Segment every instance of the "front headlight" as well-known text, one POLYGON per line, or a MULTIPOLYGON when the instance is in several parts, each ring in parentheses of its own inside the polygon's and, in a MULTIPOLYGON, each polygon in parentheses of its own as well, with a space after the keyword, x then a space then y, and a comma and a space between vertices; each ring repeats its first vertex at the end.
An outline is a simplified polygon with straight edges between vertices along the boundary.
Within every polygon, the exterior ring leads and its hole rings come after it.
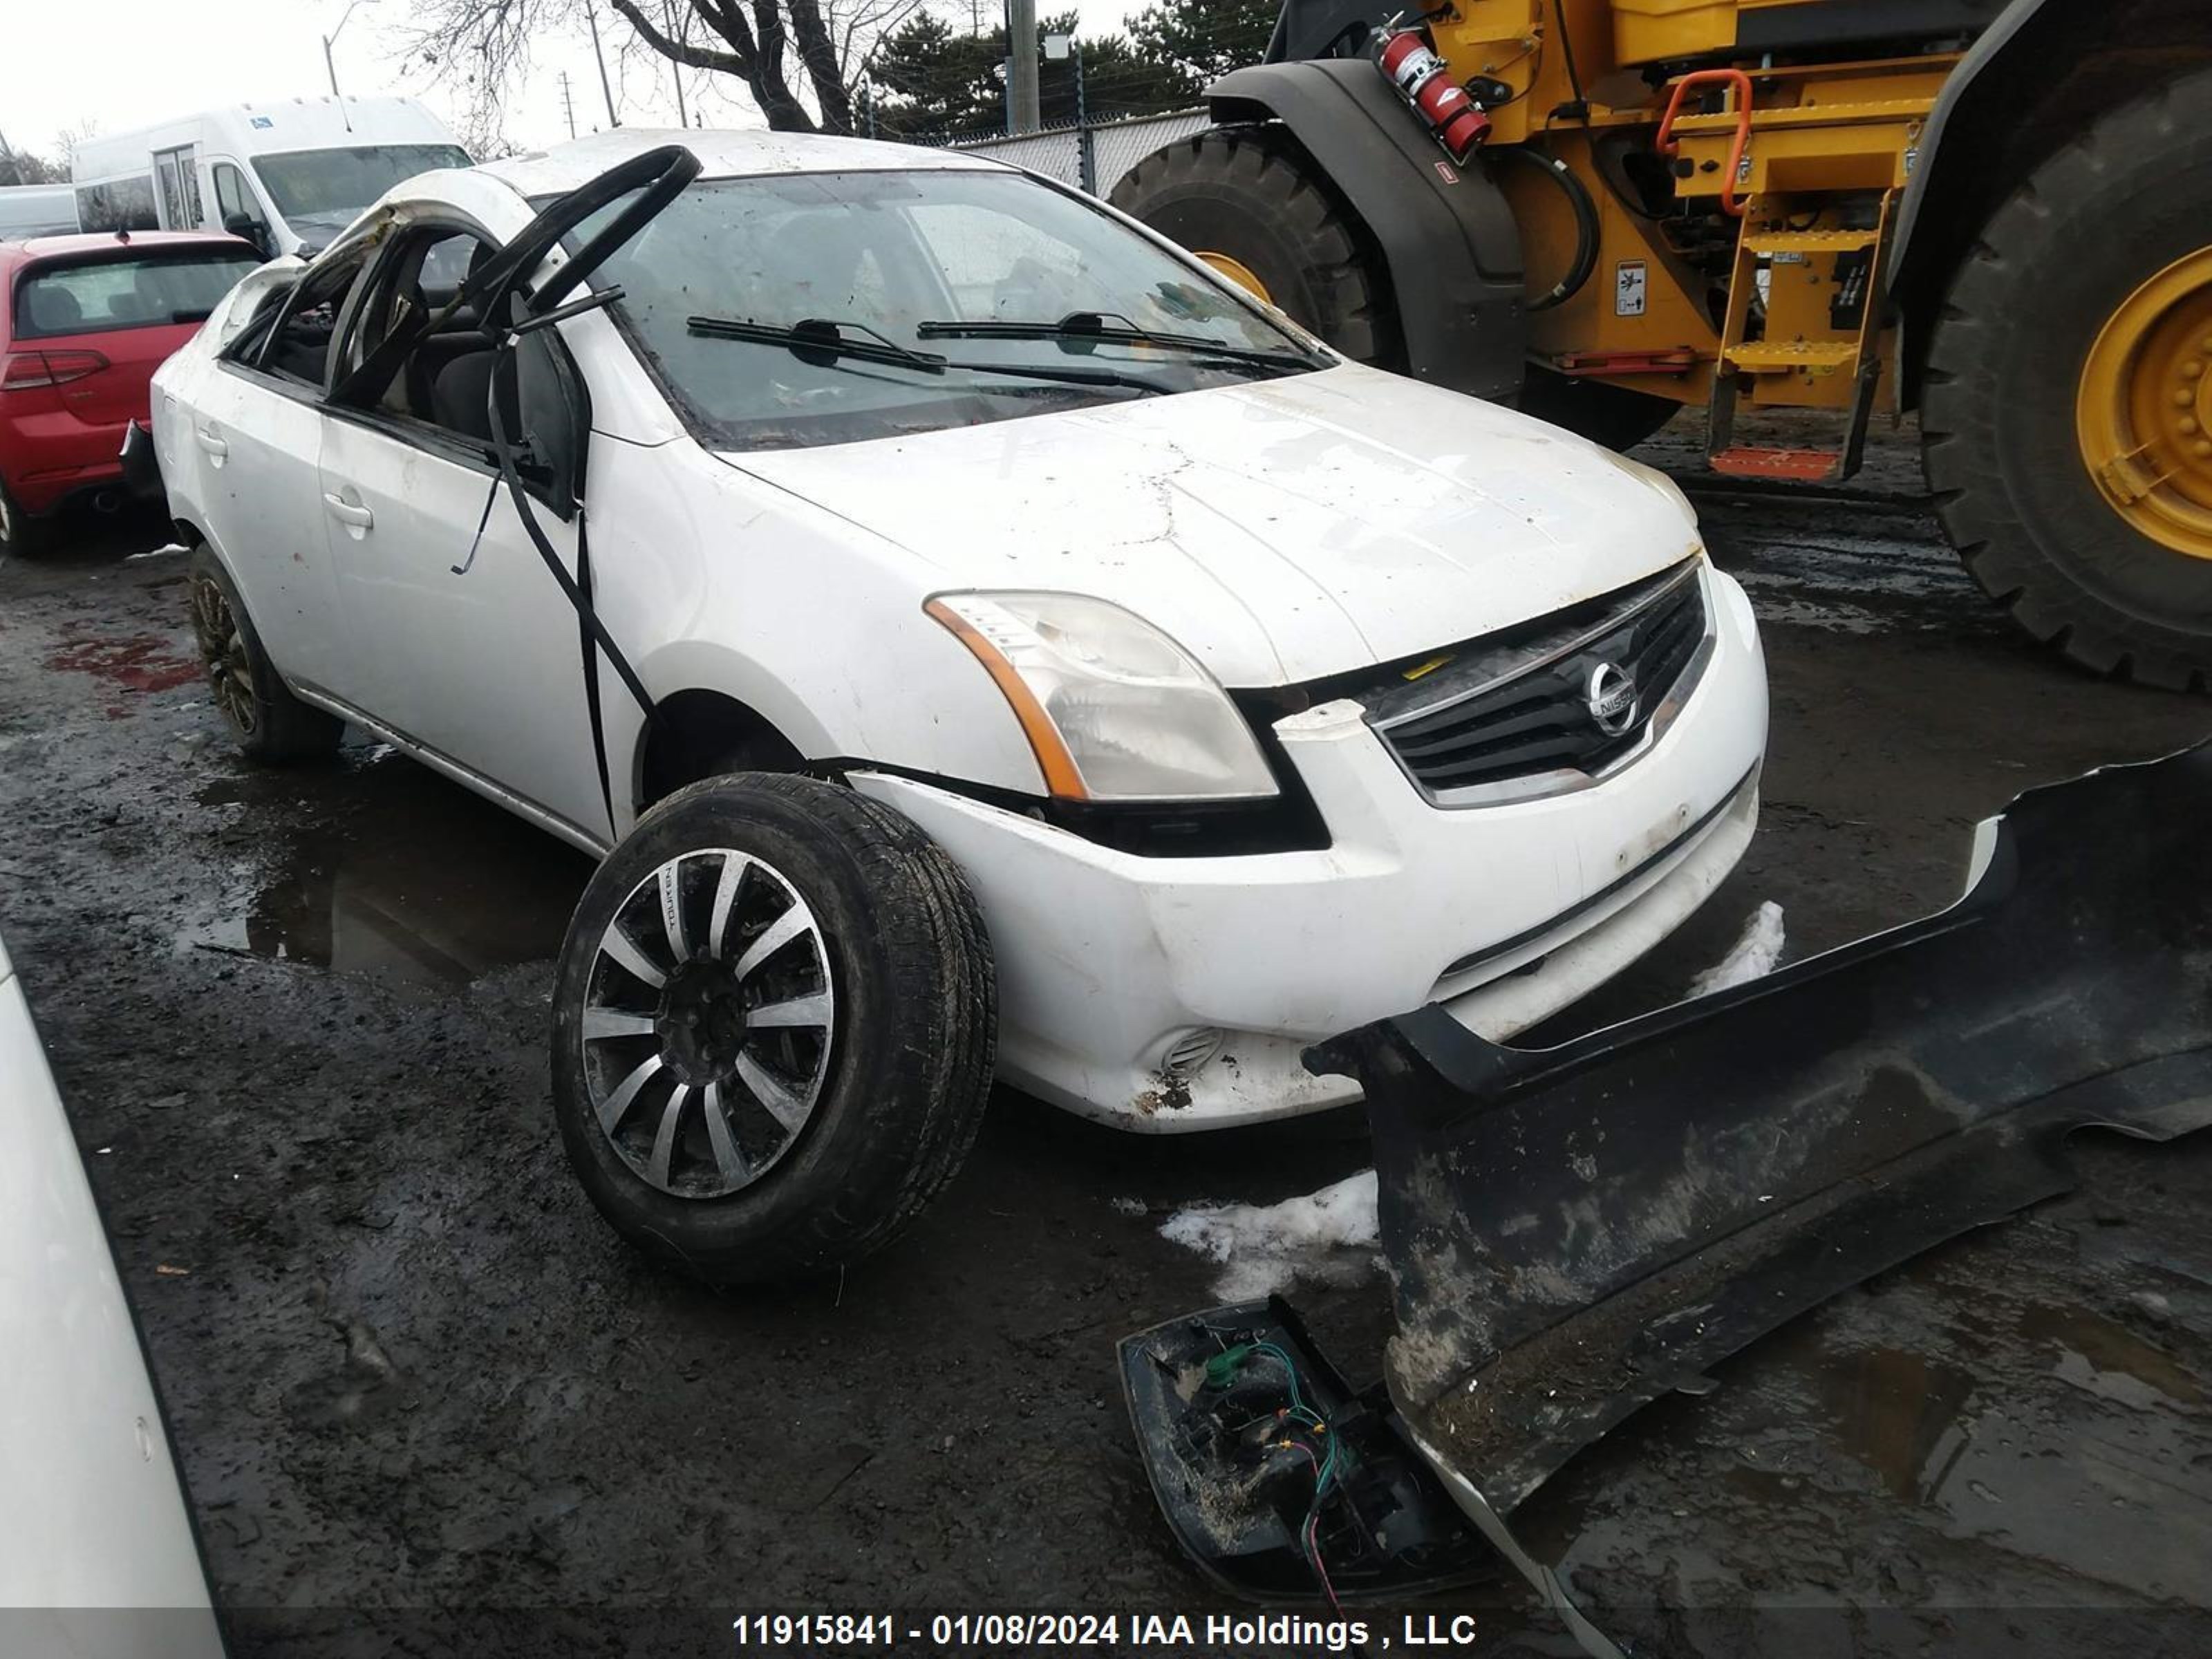
POLYGON ((1125 801, 1257 799, 1278 793, 1275 780, 1248 723, 1211 675, 1174 641, 1128 611, 1094 597, 1049 592, 946 593, 929 600, 924 609, 962 641, 992 675, 1028 735, 1051 794, 1065 799, 1125 801))

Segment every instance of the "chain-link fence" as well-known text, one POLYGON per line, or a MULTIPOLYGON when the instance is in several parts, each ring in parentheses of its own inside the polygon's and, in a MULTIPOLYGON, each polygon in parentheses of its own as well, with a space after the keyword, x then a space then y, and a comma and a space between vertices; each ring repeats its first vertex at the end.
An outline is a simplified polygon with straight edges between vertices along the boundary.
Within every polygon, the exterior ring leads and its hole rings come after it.
POLYGON ((1104 122, 1074 124, 1017 136, 986 132, 905 141, 982 153, 1104 198, 1138 161, 1170 143, 1208 126, 1210 116, 1200 108, 1104 122))

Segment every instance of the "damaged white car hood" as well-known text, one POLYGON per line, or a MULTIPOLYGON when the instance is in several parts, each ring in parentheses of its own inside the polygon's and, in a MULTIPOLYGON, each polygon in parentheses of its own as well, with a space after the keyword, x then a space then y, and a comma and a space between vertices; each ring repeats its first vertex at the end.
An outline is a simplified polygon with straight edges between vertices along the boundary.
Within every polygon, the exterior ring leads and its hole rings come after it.
POLYGON ((1416 654, 1542 615, 1661 570, 1698 546, 1696 522, 1670 483, 1585 441, 1516 413, 1378 371, 1347 365, 1314 374, 866 443, 723 455, 724 460, 904 548, 942 573, 941 588, 1075 591, 1115 601, 1171 633, 1225 684, 1249 687, 1300 682, 1416 654))

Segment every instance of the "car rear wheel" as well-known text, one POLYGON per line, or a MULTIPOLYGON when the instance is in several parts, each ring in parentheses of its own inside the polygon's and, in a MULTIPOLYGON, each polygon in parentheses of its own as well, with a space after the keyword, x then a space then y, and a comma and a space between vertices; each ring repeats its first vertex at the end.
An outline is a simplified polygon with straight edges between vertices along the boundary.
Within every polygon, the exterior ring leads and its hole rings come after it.
POLYGON ((972 893, 952 860, 905 817, 853 791, 803 777, 741 773, 692 784, 653 808, 588 883, 564 942, 556 994, 552 1068, 555 1116, 573 1168, 604 1217, 642 1251, 714 1282, 765 1280, 842 1267, 887 1243, 915 1219, 963 1163, 988 1103, 996 1036, 995 979, 988 939, 972 893))
POLYGON ((211 699, 246 756, 264 763, 283 764, 326 757, 336 750, 343 736, 343 721, 295 698, 269 659, 230 579, 213 554, 204 546, 193 554, 188 574, 191 612, 196 647, 206 674, 211 699))
POLYGON ((3 485, 0 487, 0 555, 24 557, 37 556, 52 544, 48 521, 29 516, 8 494, 3 485))

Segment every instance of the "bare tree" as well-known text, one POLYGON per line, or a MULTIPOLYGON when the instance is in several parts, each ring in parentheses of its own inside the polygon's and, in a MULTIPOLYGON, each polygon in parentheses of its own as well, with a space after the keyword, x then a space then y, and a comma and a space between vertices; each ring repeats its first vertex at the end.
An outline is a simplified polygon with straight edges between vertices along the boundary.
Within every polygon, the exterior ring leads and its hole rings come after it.
POLYGON ((56 134, 55 145, 59 164, 66 176, 73 167, 75 155, 80 143, 97 136, 100 124, 94 119, 86 117, 73 125, 63 128, 56 134))
POLYGON ((69 182, 70 173, 66 161, 53 161, 29 152, 10 149, 3 135, 0 135, 0 186, 40 185, 69 182))
MULTIPOLYGON (((728 75, 739 80, 772 130, 848 133, 854 130, 854 93, 878 40, 914 12, 921 0, 607 0, 630 37, 617 45, 618 52, 635 44, 679 67, 728 75)), ((439 77, 465 82, 478 107, 496 103, 526 70, 532 40, 584 27, 592 0, 416 0, 410 26, 410 55, 432 66, 439 77)))
POLYGON ((465 149, 479 163, 497 160, 518 154, 520 148, 507 135, 501 110, 496 102, 472 100, 459 123, 456 135, 465 149))

